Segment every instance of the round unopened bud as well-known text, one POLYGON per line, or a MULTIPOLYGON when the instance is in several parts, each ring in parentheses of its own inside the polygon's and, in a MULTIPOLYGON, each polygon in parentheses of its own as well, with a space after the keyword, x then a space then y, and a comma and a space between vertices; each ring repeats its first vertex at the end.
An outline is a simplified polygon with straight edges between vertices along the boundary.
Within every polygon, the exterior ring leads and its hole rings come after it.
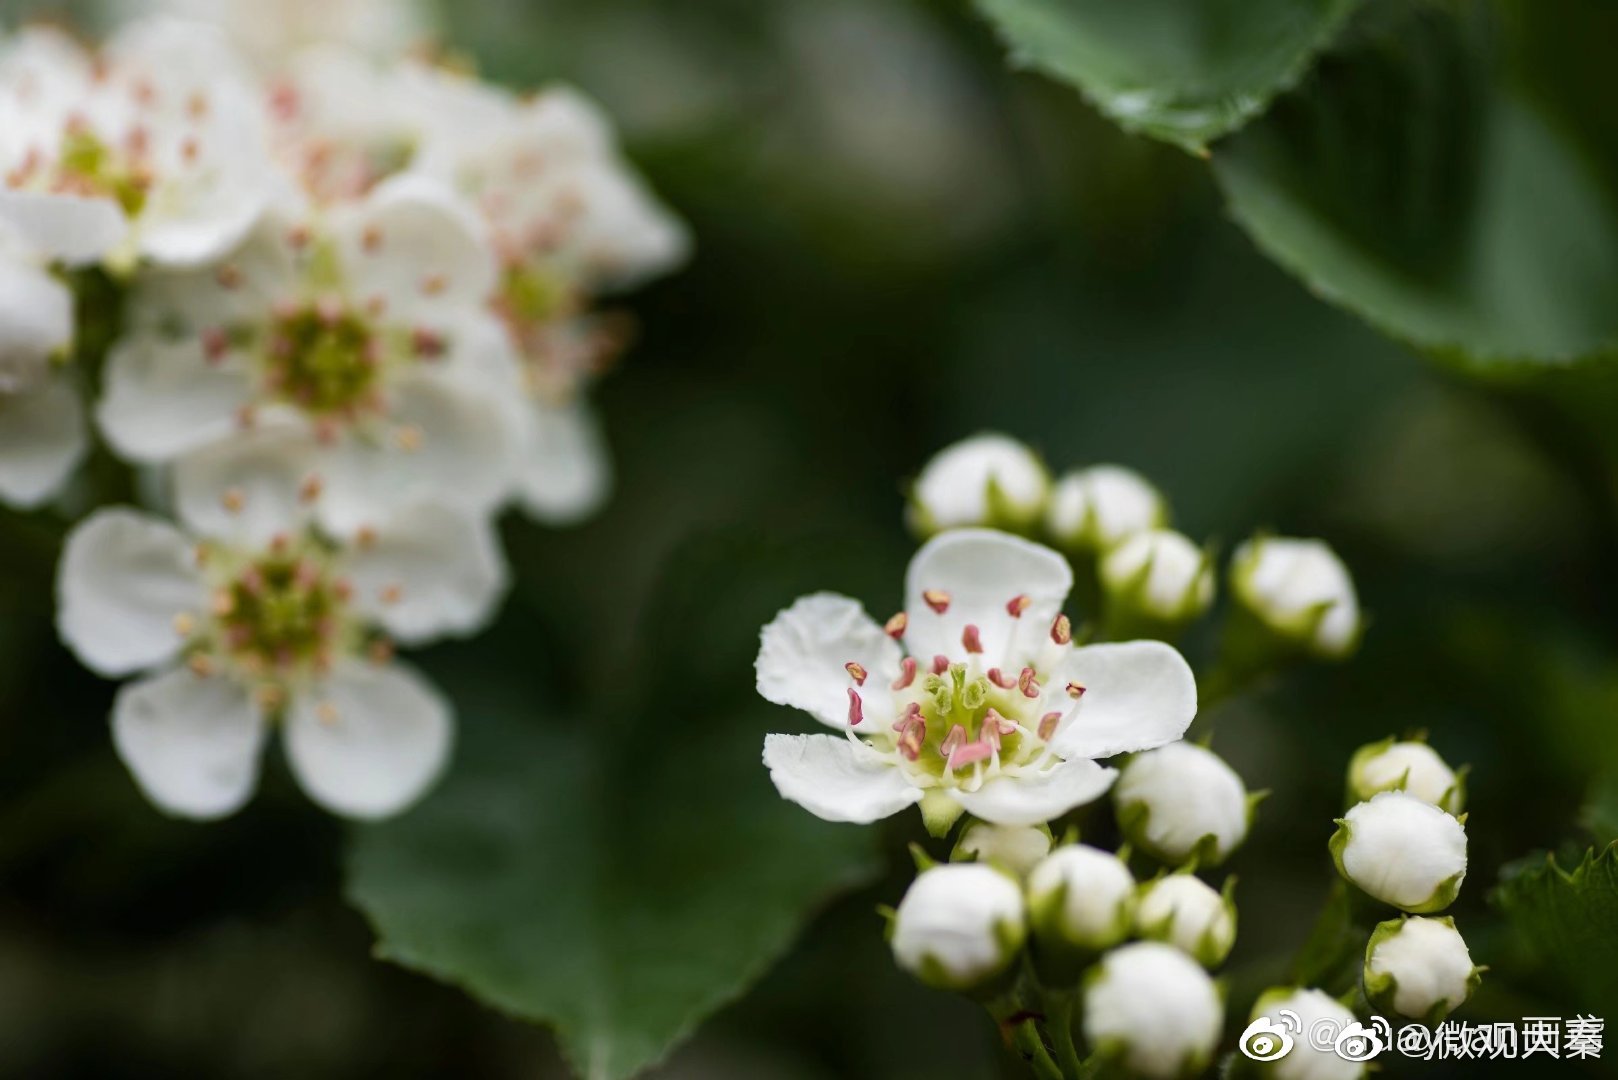
POLYGON ((1207 553, 1182 534, 1168 529, 1153 529, 1131 535, 1105 556, 1100 567, 1100 577, 1108 599, 1109 617, 1128 622, 1148 622, 1181 628, 1205 612, 1213 601, 1215 588, 1213 564, 1207 553))
POLYGON ((1098 465, 1066 473, 1053 487, 1046 510, 1046 529, 1059 544, 1070 549, 1104 551, 1136 533, 1164 525, 1168 519, 1167 505, 1161 493, 1138 472, 1116 465, 1098 465))
POLYGON ((1190 873, 1178 873, 1163 877, 1142 887, 1136 915, 1136 925, 1140 937, 1164 941, 1180 949, 1208 968, 1216 967, 1228 956, 1236 938, 1236 910, 1228 888, 1223 895, 1190 873))
POLYGON ((1352 807, 1338 823, 1339 827, 1329 843, 1333 857, 1342 876, 1372 897, 1408 912, 1429 913, 1443 910, 1452 903, 1466 874, 1467 842, 1462 822, 1431 804, 1401 791, 1386 791, 1352 807))
POLYGON ((1132 843, 1164 862, 1178 865, 1195 855, 1202 866, 1213 866, 1223 861, 1244 840, 1249 827, 1252 802, 1239 776, 1218 756, 1204 747, 1181 741, 1133 756, 1126 764, 1112 790, 1119 821, 1132 843))
POLYGON ((910 886, 895 915, 890 946, 899 965, 933 987, 962 991, 979 988, 1005 972, 1019 955, 1027 935, 1023 894, 1017 883, 998 870, 981 864, 957 863, 937 866, 922 872, 910 886))
POLYGON ((1454 814, 1460 812, 1465 797, 1459 775, 1426 743, 1418 741, 1398 741, 1391 738, 1361 747, 1350 761, 1347 787, 1352 800, 1363 801, 1382 791, 1399 790, 1454 814))
POLYGON ((1233 555, 1231 582, 1235 599, 1273 633, 1287 642, 1327 658, 1343 658, 1356 647, 1362 627, 1358 601, 1352 579, 1342 561, 1330 547, 1321 540, 1262 537, 1244 543, 1233 555))
POLYGON ((1050 851, 1052 839, 1047 826, 1006 826, 983 822, 973 822, 963 832, 955 847, 952 857, 955 861, 974 861, 994 864, 1024 878, 1050 851))
POLYGON ((1481 980, 1481 972, 1474 965, 1465 942, 1449 917, 1412 917, 1385 921, 1376 927, 1367 946, 1364 974, 1365 993, 1376 1007, 1435 1024, 1464 1002, 1481 980))
POLYGON ((946 529, 970 526, 992 526, 1017 531, 1036 523, 1044 509, 1049 488, 1049 476, 1041 460, 1025 445, 1005 435, 983 434, 950 445, 934 456, 923 468, 912 489, 907 513, 912 530, 925 538, 946 529))
POLYGON ((1353 1012, 1323 991, 1316 989, 1273 988, 1259 996, 1250 1018, 1251 1023, 1242 1035, 1242 1050, 1248 1057, 1267 1063, 1265 1075, 1281 1080, 1358 1080, 1367 1072, 1363 1061, 1350 1060, 1339 1055, 1330 1043, 1331 1033, 1339 1033, 1357 1021, 1353 1012), (1324 1048, 1316 1046, 1311 1036, 1318 1032, 1323 1038, 1324 1048))
POLYGON ((1208 974, 1180 950, 1158 942, 1137 942, 1109 952, 1085 982, 1083 1028, 1090 1045, 1102 1057, 1141 1077, 1164 1080, 1197 1075, 1209 1066, 1218 1042, 1224 1015, 1219 995, 1208 974))
POLYGON ((1037 941, 1060 952, 1069 948, 1090 952, 1100 951, 1124 941, 1132 929, 1136 898, 1136 882, 1125 863, 1114 854, 1088 845, 1072 844, 1059 847, 1033 869, 1028 880, 1030 918, 1037 941))

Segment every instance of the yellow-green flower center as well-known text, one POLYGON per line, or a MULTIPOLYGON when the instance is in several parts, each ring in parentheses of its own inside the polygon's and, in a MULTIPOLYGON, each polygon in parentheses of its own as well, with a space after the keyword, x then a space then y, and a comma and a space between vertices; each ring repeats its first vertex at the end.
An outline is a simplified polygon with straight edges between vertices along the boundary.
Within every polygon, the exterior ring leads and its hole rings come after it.
POLYGON ((381 341, 366 319, 357 312, 335 305, 312 304, 279 314, 271 325, 265 349, 268 383, 273 393, 315 416, 351 418, 378 404, 381 341))

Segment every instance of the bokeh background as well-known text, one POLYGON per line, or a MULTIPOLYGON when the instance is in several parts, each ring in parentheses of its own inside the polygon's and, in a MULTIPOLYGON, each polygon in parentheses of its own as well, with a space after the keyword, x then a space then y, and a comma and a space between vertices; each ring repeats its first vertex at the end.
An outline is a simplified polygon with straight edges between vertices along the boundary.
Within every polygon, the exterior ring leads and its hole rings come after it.
MULTIPOLYGON (((495 629, 418 657, 460 700, 468 747, 482 725, 587 726, 624 709, 639 715, 620 760, 645 762, 668 739, 751 763, 764 732, 797 724, 786 712, 765 710, 752 733, 704 725, 704 706, 750 698, 757 627, 808 587, 843 588, 881 612, 895 606, 911 544, 900 523, 904 483, 938 447, 986 428, 1026 439, 1058 469, 1107 460, 1140 468, 1169 494, 1179 529, 1228 550, 1258 527, 1327 538, 1348 560, 1373 623, 1352 664, 1304 670, 1198 721, 1252 786, 1274 792, 1236 859, 1243 931, 1228 973, 1236 1001, 1280 975, 1333 879, 1325 843, 1341 805, 1342 767, 1357 744, 1420 728, 1451 762, 1470 762, 1471 870, 1455 916, 1491 973, 1465 1019, 1589 1011, 1593 1006, 1507 941, 1486 897, 1502 866, 1536 851, 1618 836, 1618 791, 1603 783, 1618 695, 1611 493, 1590 489, 1513 406, 1448 377, 1303 290, 1225 220, 1207 170, 1176 149, 1119 133, 1065 88, 1009 70, 994 36, 960 5, 901 0, 462 0, 448 10, 449 39, 492 78, 523 86, 568 80, 604 102, 652 183, 692 225, 698 246, 689 268, 623 301, 638 321, 638 342, 597 392, 620 469, 617 497, 597 521, 561 533, 509 519, 504 530, 519 581, 495 629)), ((166 820, 144 802, 113 755, 105 720, 113 688, 79 668, 52 625, 52 571, 67 517, 0 513, 0 1075, 36 1077, 566 1076, 552 1036, 373 956, 371 928, 344 899, 343 863, 351 832, 305 803, 273 762, 261 797, 232 821, 203 827, 166 820)), ((657 1077, 908 1078, 1017 1076, 982 1014, 893 970, 873 907, 898 901, 918 820, 909 815, 880 832, 881 874, 819 905, 791 951, 680 1049, 657 1077)), ((738 808, 773 798, 762 766, 734 770, 738 808)), ((666 903, 703 862, 672 859, 645 904, 666 903)), ((595 834, 633 857, 646 838, 628 829, 595 834)), ((676 784, 646 814, 680 815, 676 784)), ((0 3, 7 22, 56 7, 0 3)), ((1393 1075, 1442 1075, 1395 1062, 1393 1075)))

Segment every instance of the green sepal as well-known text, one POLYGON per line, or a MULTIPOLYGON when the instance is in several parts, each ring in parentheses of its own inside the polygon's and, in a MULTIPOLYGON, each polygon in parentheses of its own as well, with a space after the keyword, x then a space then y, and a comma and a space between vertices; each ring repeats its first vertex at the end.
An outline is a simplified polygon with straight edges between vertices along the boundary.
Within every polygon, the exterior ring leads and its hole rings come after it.
POLYGON ((919 804, 929 835, 937 839, 941 839, 947 836, 951 829, 964 813, 964 808, 946 793, 935 788, 927 790, 919 804))

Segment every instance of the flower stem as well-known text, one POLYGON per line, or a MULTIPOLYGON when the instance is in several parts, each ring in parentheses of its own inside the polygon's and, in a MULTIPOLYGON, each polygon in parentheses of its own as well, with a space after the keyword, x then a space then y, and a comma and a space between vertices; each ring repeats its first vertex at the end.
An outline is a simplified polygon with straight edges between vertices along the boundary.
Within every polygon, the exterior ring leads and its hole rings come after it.
POLYGON ((1056 1064, 1045 1045, 1036 1020, 1030 1016, 1016 1025, 1013 1032, 1015 1042, 1024 1059, 1031 1065, 1036 1076, 1042 1080, 1069 1080, 1068 1075, 1056 1064))

